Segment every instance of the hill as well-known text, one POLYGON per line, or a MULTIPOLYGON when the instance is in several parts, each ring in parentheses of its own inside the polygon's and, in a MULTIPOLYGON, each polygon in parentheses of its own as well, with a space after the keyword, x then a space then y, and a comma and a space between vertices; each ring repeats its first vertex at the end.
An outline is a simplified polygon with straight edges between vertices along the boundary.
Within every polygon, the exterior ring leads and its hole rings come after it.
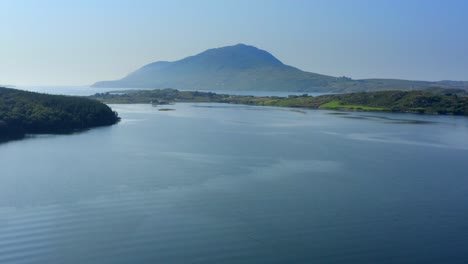
POLYGON ((50 95, 24 91, 13 89, 0 87, 0 141, 22 137, 26 134, 57 133, 67 133, 94 127, 110 125, 115 124, 119 119, 116 113, 111 110, 108 106, 100 102, 86 98, 67 96, 50 95))
POLYGON ((148 64, 119 80, 98 82, 92 85, 98 87, 127 88, 169 88, 189 90, 236 90, 269 91, 330 92, 345 92, 391 90, 417 90, 431 87, 442 88, 455 88, 468 89, 468 82, 447 81, 435 82, 399 80, 395 79, 369 79, 355 80, 345 77, 336 77, 307 72, 285 64, 266 51, 244 44, 211 49, 196 55, 172 62, 162 61, 148 64))

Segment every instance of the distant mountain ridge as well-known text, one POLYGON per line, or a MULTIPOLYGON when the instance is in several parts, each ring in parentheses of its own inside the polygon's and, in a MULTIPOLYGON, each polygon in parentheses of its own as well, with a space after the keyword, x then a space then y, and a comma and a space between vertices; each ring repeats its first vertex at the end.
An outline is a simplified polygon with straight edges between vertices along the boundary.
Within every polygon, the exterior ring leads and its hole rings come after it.
POLYGON ((307 72, 285 64, 266 51, 244 44, 239 44, 232 46, 210 49, 198 54, 174 62, 160 61, 148 64, 119 80, 95 82, 94 87, 131 88, 170 88, 186 90, 236 90, 269 91, 320 92, 345 92, 391 90, 415 90, 438 87, 443 88, 456 88, 468 90, 468 82, 458 81, 443 81, 437 82, 401 80, 395 79, 367 79, 355 80, 345 77, 336 77, 307 72))

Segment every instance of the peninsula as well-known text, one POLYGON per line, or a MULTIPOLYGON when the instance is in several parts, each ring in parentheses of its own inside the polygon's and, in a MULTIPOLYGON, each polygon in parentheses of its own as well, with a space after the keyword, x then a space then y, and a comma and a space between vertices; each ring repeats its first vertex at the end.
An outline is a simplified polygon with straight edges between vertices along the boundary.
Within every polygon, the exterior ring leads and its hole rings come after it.
POLYGON ((0 141, 22 138, 27 134, 53 134, 68 133, 95 127, 113 125, 119 121, 118 114, 106 105, 98 101, 87 98, 68 96, 51 95, 0 87, 0 141))

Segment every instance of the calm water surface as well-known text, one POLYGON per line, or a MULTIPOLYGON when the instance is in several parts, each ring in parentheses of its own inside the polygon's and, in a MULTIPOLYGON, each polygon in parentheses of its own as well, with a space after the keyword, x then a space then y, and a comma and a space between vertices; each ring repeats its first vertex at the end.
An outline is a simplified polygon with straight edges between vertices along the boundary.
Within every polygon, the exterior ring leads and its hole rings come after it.
POLYGON ((177 104, 170 106, 176 110, 164 112, 148 105, 111 105, 124 119, 117 125, 71 135, 46 135, 0 144, 0 263, 314 263, 468 263, 468 118, 458 117, 371 113, 353 113, 215 104, 177 104))
MULTIPOLYGON (((54 94, 69 95, 82 96, 93 95, 97 93, 109 92, 114 91, 122 91, 134 89, 139 90, 151 90, 154 88, 98 88, 86 86, 21 86, 12 88, 18 89, 37 92, 43 93, 54 94)), ((242 95, 263 96, 273 96, 286 97, 289 95, 301 95, 306 94, 303 92, 281 92, 259 91, 235 91, 213 90, 199 90, 206 92, 210 91, 215 93, 222 94, 242 95)), ((327 93, 314 93, 306 93, 308 94, 314 96, 322 95, 327 93)))

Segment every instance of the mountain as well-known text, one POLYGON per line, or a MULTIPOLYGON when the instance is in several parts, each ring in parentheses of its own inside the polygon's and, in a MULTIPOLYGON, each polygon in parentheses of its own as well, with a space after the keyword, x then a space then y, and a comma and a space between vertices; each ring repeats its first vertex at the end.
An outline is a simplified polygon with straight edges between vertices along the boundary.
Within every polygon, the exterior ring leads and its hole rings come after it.
POLYGON ((188 90, 243 90, 284 91, 315 92, 342 92, 371 91, 395 89, 402 90, 409 90, 424 89, 430 87, 468 89, 468 82, 447 81, 435 82, 398 80, 394 79, 369 79, 355 80, 345 77, 336 77, 307 72, 285 64, 266 51, 244 44, 206 50, 202 53, 173 62, 161 61, 148 64, 119 80, 111 81, 103 81, 95 83, 92 87, 133 88, 170 88, 188 90))

